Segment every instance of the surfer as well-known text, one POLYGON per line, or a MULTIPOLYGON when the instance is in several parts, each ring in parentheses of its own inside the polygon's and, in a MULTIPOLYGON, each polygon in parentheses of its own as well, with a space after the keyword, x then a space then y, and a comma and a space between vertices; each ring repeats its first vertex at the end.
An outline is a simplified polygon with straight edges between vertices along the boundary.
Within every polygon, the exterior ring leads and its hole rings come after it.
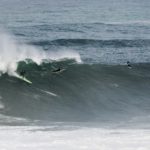
POLYGON ((23 70, 21 72, 20 70, 20 75, 23 77, 25 77, 26 72, 27 71, 23 70))
POLYGON ((61 71, 61 70, 60 66, 58 69, 52 70, 53 73, 56 73, 61 71))
POLYGON ((127 65, 130 70, 132 67, 129 61, 127 61, 127 65))
POLYGON ((24 81, 30 84, 32 84, 32 81, 28 80, 25 76, 26 75, 26 71, 25 70, 21 70, 17 76, 15 77, 19 78, 19 79, 24 81))

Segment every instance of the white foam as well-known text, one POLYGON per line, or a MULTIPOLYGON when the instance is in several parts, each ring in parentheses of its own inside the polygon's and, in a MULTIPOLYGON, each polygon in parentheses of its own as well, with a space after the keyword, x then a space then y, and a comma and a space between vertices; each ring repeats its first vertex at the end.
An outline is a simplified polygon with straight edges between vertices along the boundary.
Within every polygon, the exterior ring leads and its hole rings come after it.
POLYGON ((55 93, 45 90, 40 89, 40 91, 52 96, 56 96, 55 97, 57 96, 55 93))
POLYGON ((112 22, 103 22, 106 24, 110 24, 119 25, 117 24, 122 25, 128 25, 132 24, 139 25, 150 25, 150 20, 132 20, 128 21, 124 20, 125 21, 122 21, 118 22, 120 21, 112 22))
POLYGON ((3 150, 27 150, 25 149, 32 150, 86 150, 149 150, 150 148, 150 130, 143 130, 139 129, 134 130, 128 129, 111 129, 87 128, 83 128, 76 130, 60 130, 56 131, 51 129, 49 130, 44 127, 0 127, 0 149, 3 150))
POLYGON ((15 70, 16 72, 17 66, 19 61, 27 59, 32 59, 35 63, 39 64, 38 65, 42 63, 43 60, 59 60, 65 58, 74 59, 78 62, 81 62, 80 56, 77 52, 72 50, 68 51, 64 50, 55 52, 46 51, 36 48, 35 47, 23 44, 19 44, 15 39, 14 37, 7 34, 3 32, 0 32, 0 74, 4 73, 8 73, 10 75, 16 75, 15 70))
MULTIPOLYGON (((0 110, 5 108, 4 104, 0 101, 0 110)), ((0 100, 4 99, 3 98, 0 94, 0 100)))
POLYGON ((0 124, 3 124, 4 122, 7 123, 24 123, 28 122, 28 120, 23 118, 15 117, 5 115, 1 114, 0 115, 0 124))
POLYGON ((0 101, 0 110, 5 108, 4 104, 0 101))

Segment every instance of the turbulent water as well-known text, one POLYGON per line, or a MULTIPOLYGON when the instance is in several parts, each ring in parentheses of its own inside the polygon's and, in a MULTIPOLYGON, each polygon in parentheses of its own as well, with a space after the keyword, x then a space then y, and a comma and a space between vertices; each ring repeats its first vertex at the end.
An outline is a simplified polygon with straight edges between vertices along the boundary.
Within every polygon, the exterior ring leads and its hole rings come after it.
POLYGON ((2 150, 13 150, 34 149, 38 150, 55 149, 73 150, 80 149, 97 150, 101 149, 104 150, 137 149, 148 150, 150 146, 149 142, 150 138, 149 134, 150 116, 150 40, 150 2, 147 0, 129 0, 125 1, 121 0, 63 0, 35 0, 17 0, 11 1, 5 0, 1 0, 0 5, 0 146, 2 150), (32 82, 32 85, 18 78, 21 71, 26 71, 25 77, 32 82), (52 73, 59 68, 64 70, 59 73, 52 73), (131 67, 127 66, 126 61, 131 62, 131 67))

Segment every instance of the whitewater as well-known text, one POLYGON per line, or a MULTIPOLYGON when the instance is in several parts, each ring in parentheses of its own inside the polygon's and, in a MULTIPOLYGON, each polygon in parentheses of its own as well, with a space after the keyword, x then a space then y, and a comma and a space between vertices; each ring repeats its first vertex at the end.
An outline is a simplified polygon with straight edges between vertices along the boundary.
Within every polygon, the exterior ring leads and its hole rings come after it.
POLYGON ((63 51, 59 52, 59 51, 54 53, 50 52, 43 51, 32 46, 17 43, 13 38, 13 36, 6 34, 8 33, 1 32, 0 39, 0 51, 1 55, 0 58, 0 72, 3 73, 9 73, 7 74, 16 76, 17 64, 21 61, 25 61, 26 59, 30 59, 34 62, 39 65, 45 60, 58 60, 67 58, 71 59, 75 59, 79 62, 81 62, 80 55, 77 53, 73 51, 63 51))
POLYGON ((78 149, 81 150, 85 149, 92 150, 100 150, 98 149, 105 150, 111 150, 115 149, 117 150, 124 149, 122 150, 133 149, 140 149, 138 150, 144 149, 148 150, 149 148, 149 141, 150 137, 149 135, 149 131, 145 130, 111 130, 92 128, 93 129, 87 128, 69 131, 64 131, 66 130, 60 131, 53 131, 53 129, 38 127, 9 127, 9 129, 6 127, 1 127, 0 129, 1 131, 0 136, 1 134, 0 142, 1 148, 2 150, 9 149, 13 150, 20 149, 24 150, 27 149, 35 149, 40 150, 44 149, 47 150, 51 149, 55 150, 60 149, 70 150, 70 149, 74 150, 78 149))

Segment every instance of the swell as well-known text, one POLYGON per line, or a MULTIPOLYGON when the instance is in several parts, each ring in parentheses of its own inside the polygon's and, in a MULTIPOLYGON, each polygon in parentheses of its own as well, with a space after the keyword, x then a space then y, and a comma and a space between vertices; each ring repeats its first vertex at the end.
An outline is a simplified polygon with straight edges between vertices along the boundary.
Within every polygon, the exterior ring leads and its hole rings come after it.
POLYGON ((0 79, 0 88, 1 102, 5 105, 1 110, 2 114, 18 117, 22 117, 35 120, 52 121, 98 121, 102 122, 109 121, 115 122, 118 120, 129 120, 133 117, 142 116, 146 116, 150 111, 148 106, 150 105, 149 97, 150 83, 150 64, 134 64, 132 69, 127 68, 127 66, 118 66, 98 65, 74 64, 68 61, 63 61, 61 67, 66 68, 66 70, 60 74, 53 74, 51 71, 54 65, 59 66, 58 64, 51 63, 47 64, 43 64, 40 66, 36 66, 36 64, 31 64, 25 65, 23 62, 18 69, 25 69, 27 72, 26 77, 34 83, 30 85, 16 78, 3 75, 0 79))
POLYGON ((57 46, 82 46, 86 45, 89 46, 104 47, 108 46, 109 47, 143 47, 150 46, 150 40, 148 39, 143 39, 131 40, 121 39, 109 40, 105 40, 89 39, 55 39, 57 40, 48 41, 48 40, 33 42, 29 44, 31 44, 41 46, 49 45, 52 46, 50 45, 57 46))

